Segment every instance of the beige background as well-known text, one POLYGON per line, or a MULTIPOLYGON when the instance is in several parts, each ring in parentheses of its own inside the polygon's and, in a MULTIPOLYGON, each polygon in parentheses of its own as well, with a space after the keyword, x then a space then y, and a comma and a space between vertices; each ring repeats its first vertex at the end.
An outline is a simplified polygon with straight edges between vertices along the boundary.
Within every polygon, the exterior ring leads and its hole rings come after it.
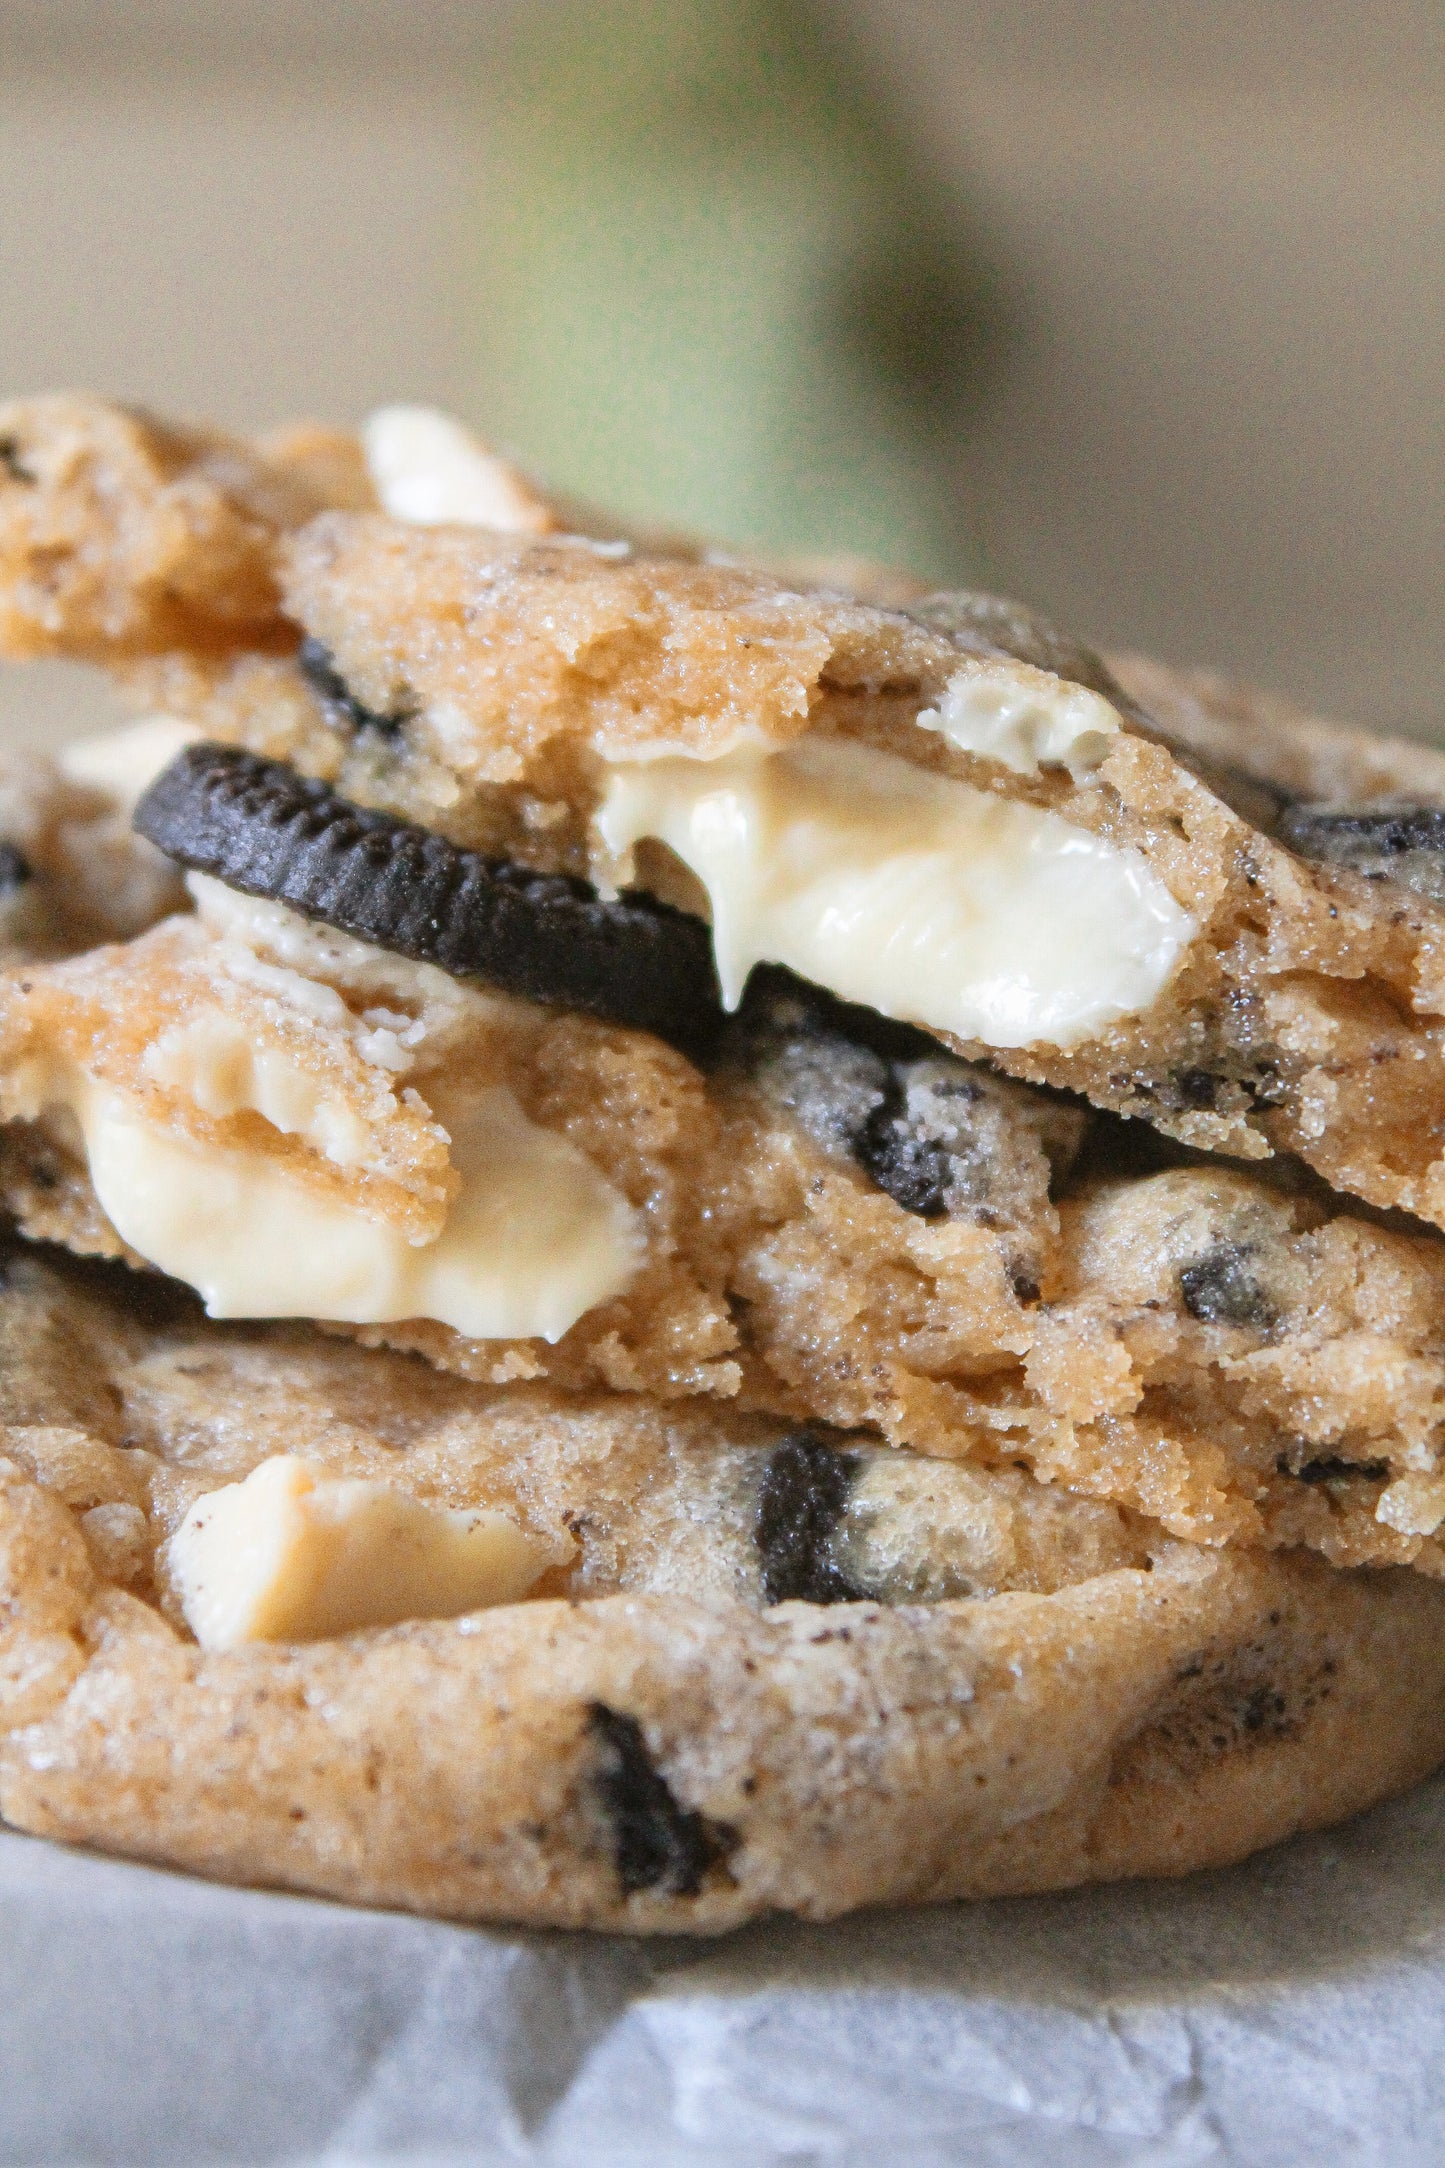
MULTIPOLYGON (((1210 659, 1363 719, 1445 737, 1445 427, 1445 9, 1343 0, 1022 0, 986 8, 947 0, 839 0, 838 17, 934 156, 968 186, 1017 315, 1016 347, 958 465, 992 576, 1100 638, 1145 644, 1178 660, 1210 659)), ((473 326, 486 298, 461 286, 466 233, 486 230, 482 151, 488 70, 506 11, 438 0, 0 0, 0 386, 80 382, 244 425, 307 409, 349 419, 383 396, 437 398, 487 421, 473 326)), ((0 684, 8 726, 78 726, 95 699, 69 676, 0 684)))

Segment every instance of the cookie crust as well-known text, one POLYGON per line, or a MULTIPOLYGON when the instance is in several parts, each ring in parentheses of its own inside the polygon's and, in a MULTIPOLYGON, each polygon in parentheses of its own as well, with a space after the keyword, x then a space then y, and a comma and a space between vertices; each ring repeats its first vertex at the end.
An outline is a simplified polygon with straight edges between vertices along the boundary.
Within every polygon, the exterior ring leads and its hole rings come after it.
MULTIPOLYGON (((1293 855, 1265 832, 1281 798, 1256 780, 1242 796, 1176 722, 1157 725, 1127 698, 1125 724, 1096 772, 1078 781, 1056 768, 1028 777, 916 727, 966 658, 1001 655, 988 637, 924 600, 909 613, 798 591, 741 568, 600 557, 581 542, 526 541, 333 513, 288 544, 288 606, 366 711, 411 716, 391 733, 337 731, 292 661, 241 656, 212 667, 182 661, 143 681, 217 735, 323 774, 351 797, 544 869, 611 877, 590 828, 608 762, 662 745, 704 760, 732 743, 840 735, 1007 798, 1028 802, 1142 859, 1199 927, 1171 981, 1149 1007, 1072 1047, 991 1048, 938 1035, 970 1058, 988 1058, 1023 1079, 1071 1088, 1196 1146, 1250 1158, 1294 1151, 1336 1186, 1438 1222, 1445 1218, 1445 1163, 1438 1136, 1445 1091, 1445 919, 1409 889, 1293 855)), ((639 875, 672 902, 699 903, 672 863, 638 859, 639 875)))

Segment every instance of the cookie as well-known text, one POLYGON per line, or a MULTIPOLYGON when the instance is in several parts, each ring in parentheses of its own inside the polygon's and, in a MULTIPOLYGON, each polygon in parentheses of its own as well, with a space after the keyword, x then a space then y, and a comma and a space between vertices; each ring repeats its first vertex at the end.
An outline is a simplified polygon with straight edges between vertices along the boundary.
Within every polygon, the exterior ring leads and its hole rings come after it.
POLYGON ((377 501, 354 439, 317 428, 294 428, 255 442, 177 425, 76 394, 9 401, 0 406, 0 647, 13 656, 63 655, 106 659, 179 647, 295 645, 281 614, 277 578, 278 540, 328 506, 362 508, 377 501))
POLYGON ((1194 1542, 1316 1548, 1335 1561, 1445 1567, 1445 1245, 1431 1230, 1365 1217, 1288 1162, 1258 1172, 1149 1142, 1155 1134, 959 1061, 926 1035, 841 1004, 777 971, 759 973, 704 1069, 652 1037, 479 990, 194 876, 198 909, 127 945, 0 978, 0 1193, 27 1233, 165 1268, 202 1289, 215 1313, 324 1319, 483 1383, 533 1379, 683 1399, 699 1394, 876 1434, 894 1444, 982 1465, 1020 1463, 1077 1492, 1127 1504, 1194 1542))
POLYGON ((1216 773, 1240 777, 1269 791, 1279 809, 1297 802, 1365 803, 1395 796, 1427 806, 1445 805, 1445 754, 1433 746, 1331 721, 1304 711, 1283 698, 1236 684, 1213 672, 1172 670, 1136 654, 1111 655, 1107 666, 1133 703, 1176 748, 1216 773))
POLYGON ((1440 920, 1410 889, 1288 850, 1268 832, 1284 801, 1257 778, 1170 743, 1127 695, 1122 704, 1004 651, 1001 621, 936 599, 900 612, 796 590, 741 568, 620 557, 567 538, 514 539, 329 514, 287 544, 287 604, 359 709, 390 724, 352 729, 284 657, 170 665, 152 683, 214 736, 246 743, 332 780, 346 796, 540 869, 643 888, 710 918, 725 998, 734 1003, 753 963, 770 959, 1031 1081, 1066 1086, 1200 1147, 1251 1158, 1295 1151, 1335 1186, 1438 1222, 1445 1213, 1445 1164, 1434 1141, 1442 1094, 1440 920))
POLYGON ((1302 1560, 1195 1551, 1123 1513, 1054 1495, 1022 1476, 947 1466, 701 1407, 664 1412, 644 1399, 463 1386, 409 1361, 283 1328, 215 1326, 166 1289, 30 1255, 9 1260, 0 1396, 0 1811, 13 1826, 204 1873, 459 1917, 646 1931, 716 1931, 776 1910, 826 1918, 867 1902, 937 1900, 1216 1865, 1367 1804, 1427 1771, 1445 1750, 1445 1590, 1416 1574, 1345 1574, 1302 1560), (311 1642, 200 1648, 187 1630, 168 1565, 188 1510, 272 1455, 279 1429, 321 1476, 370 1477, 428 1505, 492 1507, 541 1534, 570 1531, 577 1547, 563 1580, 526 1602, 311 1642))

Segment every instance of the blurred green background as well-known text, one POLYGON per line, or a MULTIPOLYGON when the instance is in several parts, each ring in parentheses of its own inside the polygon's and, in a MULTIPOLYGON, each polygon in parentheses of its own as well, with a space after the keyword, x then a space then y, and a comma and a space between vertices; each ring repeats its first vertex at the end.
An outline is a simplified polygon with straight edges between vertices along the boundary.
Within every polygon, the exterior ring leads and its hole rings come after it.
POLYGON ((492 81, 478 269, 485 411, 507 441, 585 496, 652 522, 679 522, 736 542, 775 549, 856 551, 948 580, 977 570, 978 540, 948 466, 947 446, 966 431, 1003 325, 1000 303, 962 192, 911 137, 835 17, 795 0, 557 0, 516 23, 492 81))
MULTIPOLYGON (((0 382, 8 389, 79 382, 247 428, 307 411, 345 420, 398 396, 449 405, 577 491, 744 546, 860 551, 1014 591, 1094 640, 1217 665, 1358 719, 1445 738, 1445 6, 1430 0, 862 0, 0 0, 0 382)), ((0 672, 0 735, 85 728, 101 695, 84 675, 0 672)))

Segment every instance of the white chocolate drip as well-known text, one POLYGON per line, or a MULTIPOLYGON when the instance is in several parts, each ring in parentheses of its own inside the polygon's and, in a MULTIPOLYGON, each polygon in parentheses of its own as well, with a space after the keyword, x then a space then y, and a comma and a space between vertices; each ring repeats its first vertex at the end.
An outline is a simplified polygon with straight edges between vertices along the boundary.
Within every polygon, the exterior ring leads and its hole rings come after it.
POLYGON ((702 882, 710 899, 718 970, 727 1004, 736 1006, 752 965, 771 960, 881 1013, 998 1047, 1075 1044, 1149 1005, 1164 987, 1197 929, 1140 853, 1117 847, 1051 812, 991 794, 850 740, 813 737, 769 753, 738 753, 710 762, 676 758, 613 765, 595 825, 624 878, 634 846, 645 837, 666 843, 702 882))

